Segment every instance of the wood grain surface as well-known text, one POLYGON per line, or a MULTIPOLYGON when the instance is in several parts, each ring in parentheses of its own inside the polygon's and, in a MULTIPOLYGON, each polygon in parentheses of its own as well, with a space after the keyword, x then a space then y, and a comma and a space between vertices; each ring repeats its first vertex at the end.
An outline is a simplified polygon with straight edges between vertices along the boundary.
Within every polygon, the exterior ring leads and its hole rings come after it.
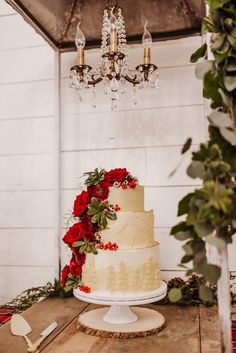
MULTIPOLYGON (((174 305, 169 305, 163 306, 154 304, 144 306, 152 309, 157 310, 165 316, 166 322, 164 327, 159 333, 145 337, 126 339, 102 338, 85 334, 76 330, 76 326, 78 315, 82 312, 101 307, 96 305, 89 305, 74 298, 63 299, 55 298, 51 298, 42 301, 23 313, 21 314, 29 323, 33 330, 29 337, 34 341, 38 338, 41 331, 45 328, 55 319, 58 323, 57 329, 45 340, 40 349, 44 353, 121 353, 152 353, 156 352, 167 353, 220 353, 219 334, 217 323, 217 308, 193 307, 182 307, 174 305)), ((9 323, 0 328, 0 353, 27 353, 27 348, 23 338, 12 336, 9 323)))

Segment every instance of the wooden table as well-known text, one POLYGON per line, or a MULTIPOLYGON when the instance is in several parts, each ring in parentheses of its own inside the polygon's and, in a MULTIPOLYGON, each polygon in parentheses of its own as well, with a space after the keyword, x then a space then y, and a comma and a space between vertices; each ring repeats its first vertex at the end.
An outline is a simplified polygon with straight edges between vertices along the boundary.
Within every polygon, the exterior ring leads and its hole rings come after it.
MULTIPOLYGON (((96 305, 91 305, 73 298, 62 299, 58 298, 50 298, 40 302, 21 314, 29 323, 33 330, 29 337, 34 341, 38 340, 40 332, 44 329, 55 319, 58 323, 58 328, 40 345, 40 350, 44 353, 158 353, 220 353, 219 334, 217 318, 217 311, 216 307, 207 308, 202 306, 200 307, 183 307, 172 305, 146 305, 149 307, 162 313, 166 319, 165 327, 157 334, 141 338, 125 339, 101 338, 87 335, 81 332, 76 332, 76 321, 78 316, 81 312, 93 309, 99 307, 96 305)), ((26 353, 26 343, 22 337, 13 336, 10 331, 10 322, 0 328, 0 353, 26 353)))

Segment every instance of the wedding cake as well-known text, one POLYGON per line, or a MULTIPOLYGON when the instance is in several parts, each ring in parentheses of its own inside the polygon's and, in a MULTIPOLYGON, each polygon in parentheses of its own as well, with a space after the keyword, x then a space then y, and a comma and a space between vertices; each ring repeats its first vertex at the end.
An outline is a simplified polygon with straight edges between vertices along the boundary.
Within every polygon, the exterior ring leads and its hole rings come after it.
POLYGON ((63 239, 72 249, 72 259, 70 265, 65 266, 62 272, 62 283, 70 289, 77 281, 80 291, 101 296, 113 295, 113 296, 151 293, 160 287, 159 244, 154 241, 154 219, 153 210, 144 211, 144 187, 139 185, 136 179, 124 168, 118 168, 108 172, 97 169, 93 172, 87 173, 88 177, 85 181, 87 188, 75 199, 73 216, 78 217, 78 222, 71 227, 63 239), (76 233, 76 227, 80 229, 79 233, 84 235, 76 233))

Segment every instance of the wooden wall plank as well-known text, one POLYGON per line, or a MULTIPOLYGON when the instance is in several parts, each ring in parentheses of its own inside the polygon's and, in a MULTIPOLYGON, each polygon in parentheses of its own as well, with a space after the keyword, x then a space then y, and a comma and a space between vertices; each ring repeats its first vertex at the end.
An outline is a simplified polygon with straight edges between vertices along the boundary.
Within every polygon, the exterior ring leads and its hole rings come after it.
POLYGON ((45 266, 50 267, 54 266, 54 260, 53 256, 54 250, 54 229, 0 229, 0 237, 1 241, 0 254, 0 266, 41 266, 45 266))
POLYGON ((147 164, 146 168, 147 178, 147 185, 152 186, 182 185, 199 185, 199 180, 190 178, 187 174, 186 171, 191 161, 191 151, 181 155, 181 150, 183 145, 179 146, 167 146, 151 147, 146 149, 147 157, 147 164), (176 172, 172 175, 170 174, 176 169, 176 172))
POLYGON ((3 16, 12 15, 14 14, 15 16, 15 12, 12 7, 5 2, 6 1, 1 1, 0 4, 0 17, 3 16))
POLYGON ((141 184, 145 184, 145 149, 142 148, 138 149, 134 149, 122 149, 89 151, 75 152, 71 151, 67 152, 61 154, 61 177, 62 179, 61 184, 62 188, 76 188, 83 179, 81 178, 84 172, 92 170, 99 166, 108 170, 121 166, 126 167, 132 174, 136 176, 141 184))
POLYGON ((0 107, 1 105, 0 119, 22 118, 31 117, 52 116, 54 113, 54 88, 53 81, 39 81, 37 82, 33 82, 17 84, 0 85, 0 107))
MULTIPOLYGON (((32 46, 47 45, 43 38, 38 34, 37 34, 33 28, 26 23, 20 15, 13 16, 8 16, 0 17, 0 33, 4 33, 8 35, 0 35, 0 50, 7 50, 12 49, 32 46)), ((17 57, 15 61, 17 64, 17 57)))
POLYGON ((47 153, 53 152, 54 148, 53 136, 54 126, 54 120, 51 116, 47 118, 37 119, 28 119, 19 121, 15 120, 4 120, 0 121, 0 154, 3 155, 9 154, 38 153, 47 153))
POLYGON ((149 187, 145 189, 145 210, 153 209, 155 217, 155 227, 171 227, 177 223, 181 221, 182 217, 177 217, 178 202, 188 193, 192 192, 194 188, 193 186, 187 187, 189 186, 177 187, 171 187, 149 187))
POLYGON ((53 189, 54 185, 54 154, 30 154, 28 155, 0 156, 0 170, 1 180, 0 189, 1 191, 10 190, 17 190, 15 191, 24 190, 28 190, 53 189))
POLYGON ((54 198, 53 191, 30 191, 8 192, 0 192, 0 207, 1 211, 0 216, 0 223, 2 228, 27 228, 54 227, 54 198))
POLYGON ((8 51, 1 52, 0 59, 0 84, 5 83, 13 82, 34 81, 48 79, 54 79, 54 54, 53 49, 48 46, 40 46, 42 47, 25 48, 8 51), (9 68, 9 64, 13 59, 17 62, 9 68))
POLYGON ((54 267, 40 267, 36 266, 36 267, 31 266, 27 267, 23 266, 11 266, 0 266, 0 279, 1 277, 0 285, 0 303, 4 303, 10 299, 15 297, 23 291, 33 287, 46 285, 46 283, 50 281, 53 282, 55 277, 55 272, 54 267))
POLYGON ((203 109, 202 105, 197 107, 180 107, 138 111, 116 112, 100 113, 96 115, 92 114, 82 116, 76 115, 64 116, 62 123, 62 151, 81 149, 92 149, 130 147, 177 145, 183 144, 190 135, 193 139, 194 143, 198 143, 204 140, 205 128, 204 124, 203 109))

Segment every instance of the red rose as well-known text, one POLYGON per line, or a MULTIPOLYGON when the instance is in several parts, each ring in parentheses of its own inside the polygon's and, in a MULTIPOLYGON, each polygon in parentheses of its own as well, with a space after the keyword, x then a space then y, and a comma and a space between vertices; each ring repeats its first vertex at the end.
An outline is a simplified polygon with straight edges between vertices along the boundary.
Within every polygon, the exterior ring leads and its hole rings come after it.
POLYGON ((76 263, 75 258, 72 257, 71 261, 70 262, 69 271, 72 276, 76 276, 81 274, 82 272, 82 267, 78 264, 76 263))
POLYGON ((67 277, 69 273, 70 268, 69 265, 67 265, 62 269, 61 274, 61 283, 64 287, 65 286, 67 278, 67 277))
POLYGON ((90 216, 87 214, 81 218, 80 223, 83 224, 84 228, 85 229, 89 232, 92 232, 94 235, 98 230, 98 224, 94 223, 91 222, 91 220, 92 216, 90 216))
POLYGON ((82 191, 82 193, 76 197, 76 199, 74 202, 74 206, 73 215, 77 217, 83 216, 86 212, 88 204, 90 203, 90 199, 89 195, 87 191, 82 191))
POLYGON ((76 223, 71 227, 70 227, 68 231, 63 238, 63 240, 67 245, 71 247, 74 242, 77 241, 81 240, 86 234, 86 232, 82 224, 80 223, 76 223))
POLYGON ((82 254, 80 254, 76 255, 76 261, 79 266, 83 266, 85 262, 86 258, 86 254, 84 253, 82 254))
POLYGON ((109 170, 111 171, 105 173, 104 176, 104 180, 108 182, 110 184, 108 185, 113 185, 115 181, 116 182, 120 182, 124 181, 128 174, 126 168, 115 168, 117 169, 109 170))
POLYGON ((87 188, 90 198, 95 197, 100 200, 105 200, 108 198, 109 192, 109 188, 110 184, 106 181, 101 181, 96 185, 92 185, 87 188))

